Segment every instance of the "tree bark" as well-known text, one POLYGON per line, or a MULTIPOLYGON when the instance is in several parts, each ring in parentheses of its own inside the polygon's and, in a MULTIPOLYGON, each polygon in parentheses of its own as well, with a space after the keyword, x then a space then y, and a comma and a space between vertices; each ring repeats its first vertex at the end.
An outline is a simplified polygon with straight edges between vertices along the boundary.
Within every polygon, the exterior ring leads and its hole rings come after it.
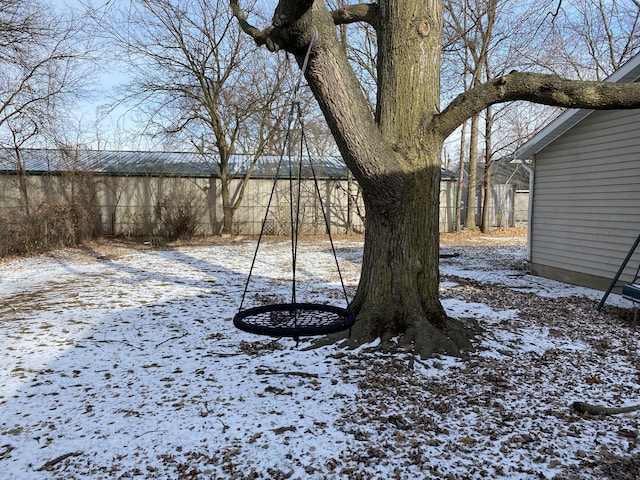
MULTIPOLYGON (((435 165, 417 170, 395 179, 397 190, 404 192, 398 208, 389 209, 389 204, 383 196, 365 195, 366 217, 366 229, 362 272, 359 286, 351 307, 357 314, 358 320, 351 333, 353 341, 358 344, 380 337, 384 342, 400 334, 403 345, 412 345, 416 352, 425 357, 437 351, 459 356, 463 350, 470 349, 469 334, 461 324, 447 316, 438 298, 439 278, 439 201, 440 167, 435 165)), ((433 148, 436 152, 441 145, 434 141, 433 148)))
POLYGON ((485 112, 485 161, 483 185, 483 203, 482 210, 481 231, 484 233, 489 233, 491 226, 489 225, 492 191, 491 176, 492 158, 492 133, 493 115, 492 108, 488 107, 485 112))
POLYGON ((230 235, 232 232, 233 218, 234 210, 231 204, 231 195, 229 186, 230 180, 228 174, 228 156, 221 155, 221 158, 226 158, 226 161, 220 163, 221 167, 221 192, 223 211, 222 231, 221 232, 222 235, 230 235))
POLYGON ((455 218, 456 220, 455 231, 459 233, 462 229, 462 202, 465 183, 465 158, 467 121, 462 124, 460 143, 459 161, 458 172, 458 181, 457 185, 455 218))
POLYGON ((491 170, 491 163, 485 163, 484 170, 484 174, 482 192, 482 207, 481 224, 480 229, 482 233, 489 233, 491 230, 491 225, 489 224, 490 218, 490 212, 492 205, 491 201, 492 197, 491 170))

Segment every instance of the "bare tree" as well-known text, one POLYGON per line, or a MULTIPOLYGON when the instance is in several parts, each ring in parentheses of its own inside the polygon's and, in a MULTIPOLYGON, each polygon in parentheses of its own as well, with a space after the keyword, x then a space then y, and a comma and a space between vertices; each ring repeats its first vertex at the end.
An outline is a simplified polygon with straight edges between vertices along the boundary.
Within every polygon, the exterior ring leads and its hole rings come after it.
POLYGON ((241 201, 248 181, 260 156, 277 150, 277 140, 281 138, 287 112, 283 98, 286 71, 282 62, 256 54, 256 48, 240 31, 225 2, 201 0, 132 0, 120 9, 108 6, 106 11, 92 11, 92 16, 107 34, 109 43, 125 56, 131 79, 120 92, 119 104, 133 105, 140 114, 145 132, 168 141, 188 142, 201 154, 204 161, 212 166, 212 174, 218 170, 223 208, 222 233, 231 233, 234 213, 241 201), (244 154, 245 163, 233 162, 233 154, 244 154), (240 176, 241 182, 234 188, 232 179, 240 176))
POLYGON ((84 94, 91 67, 88 61, 90 44, 84 40, 82 33, 82 23, 71 15, 59 11, 43 1, 0 0, 0 147, 5 160, 10 159, 16 169, 20 203, 19 208, 14 210, 14 221, 24 229, 35 221, 33 217, 32 198, 24 156, 24 147, 50 143, 56 134, 69 129, 69 114, 74 104, 84 94))
POLYGON ((73 101, 77 100, 82 93, 87 77, 87 63, 88 51, 80 36, 81 26, 76 19, 56 12, 48 5, 40 1, 28 2, 17 0, 0 0, 0 134, 6 135, 6 126, 13 121, 24 125, 28 123, 32 126, 24 134, 31 137, 33 126, 39 131, 43 131, 54 118, 65 117, 65 112, 73 101))
MULTIPOLYGON (((548 0, 540 2, 523 1, 516 5, 506 0, 445 0, 445 33, 443 45, 444 55, 443 80, 452 92, 466 91, 494 76, 502 75, 510 70, 526 67, 537 50, 536 46, 540 41, 540 27, 545 25, 542 20, 548 13, 551 4, 548 0)), ((477 201, 478 185, 482 185, 482 193, 489 189, 491 160, 496 157, 496 151, 486 151, 487 146, 494 148, 492 138, 494 124, 502 130, 509 129, 509 125, 500 123, 500 108, 484 111, 472 118, 468 137, 460 136, 460 165, 464 166, 465 154, 464 148, 468 145, 468 174, 463 168, 459 168, 459 188, 463 188, 463 183, 468 182, 467 208, 464 223, 466 229, 476 229, 477 201), (484 158, 484 173, 478 170, 479 161, 484 158), (484 149, 480 146, 484 135, 484 149), (483 133, 480 126, 484 122, 483 133)), ((487 230, 485 206, 489 196, 482 194, 483 203, 481 207, 481 229, 487 230)), ((453 95, 445 89, 445 97, 453 95)), ((519 108, 512 104, 504 108, 519 108)), ((496 148, 502 148, 502 143, 496 143, 496 148)))
POLYGON ((547 52, 544 58, 544 67, 560 74, 571 74, 579 78, 601 80, 605 78, 640 51, 640 7, 637 0, 564 0, 553 23, 553 28, 549 35, 551 40, 540 46, 547 52))
POLYGON ((447 316, 438 298, 439 262, 439 196, 441 152, 445 139, 469 118, 481 112, 491 105, 520 100, 571 108, 640 108, 640 85, 577 81, 539 73, 512 72, 486 81, 457 96, 444 108, 440 108, 440 85, 444 6, 442 0, 387 0, 376 3, 354 5, 333 13, 319 0, 280 0, 271 25, 261 30, 254 26, 235 0, 230 1, 245 32, 272 50, 284 49, 295 54, 300 65, 313 37, 317 36, 305 74, 307 81, 324 113, 342 155, 363 190, 366 212, 366 232, 361 280, 351 307, 357 314, 358 320, 352 331, 353 342, 365 342, 381 336, 384 342, 401 334, 404 343, 413 343, 417 352, 427 355, 440 350, 454 354, 471 347, 470 333, 461 322, 447 316), (368 23, 376 29, 378 42, 377 67, 378 94, 375 115, 371 115, 367 101, 336 34, 335 23, 359 21, 368 23))
MULTIPOLYGON (((500 17, 494 34, 504 46, 505 40, 509 39, 509 48, 490 49, 485 59, 485 79, 502 75, 512 68, 526 66, 528 60, 535 69, 555 73, 569 73, 583 79, 603 79, 638 52, 640 40, 638 33, 640 11, 634 1, 624 0, 605 1, 601 0, 569 0, 557 3, 552 22, 541 23, 532 19, 516 21, 517 29, 510 29, 509 25, 514 23, 509 17, 518 17, 517 9, 504 19, 500 17), (535 26, 536 38, 531 37, 529 29, 521 27, 527 23, 535 26), (518 54, 515 58, 510 51, 518 54)), ((503 105, 496 110, 488 109, 482 114, 485 123, 484 140, 484 171, 481 179, 482 187, 481 230, 485 232, 489 229, 489 207, 491 199, 491 177, 493 162, 502 156, 508 154, 523 141, 522 130, 514 127, 524 118, 529 122, 528 131, 534 132, 543 126, 558 110, 548 107, 540 118, 542 110, 538 109, 536 116, 530 115, 530 106, 519 105, 503 105), (493 138, 497 130, 501 141, 493 143, 493 138)), ((527 8, 527 15, 540 18, 540 12, 552 13, 548 3, 542 8, 527 8), (537 10, 537 15, 530 15, 537 10)), ((470 11, 480 2, 468 2, 470 11)))
MULTIPOLYGON (((465 89, 477 86, 485 77, 485 68, 493 40, 493 32, 495 24, 498 0, 464 0, 460 2, 456 0, 448 0, 445 4, 449 20, 449 28, 454 31, 460 45, 456 50, 463 61, 463 76, 470 75, 470 82, 465 82, 465 89)), ((476 204, 479 126, 480 119, 479 115, 474 115, 471 120, 469 148, 467 194, 466 213, 464 224, 467 229, 476 229, 476 204)))

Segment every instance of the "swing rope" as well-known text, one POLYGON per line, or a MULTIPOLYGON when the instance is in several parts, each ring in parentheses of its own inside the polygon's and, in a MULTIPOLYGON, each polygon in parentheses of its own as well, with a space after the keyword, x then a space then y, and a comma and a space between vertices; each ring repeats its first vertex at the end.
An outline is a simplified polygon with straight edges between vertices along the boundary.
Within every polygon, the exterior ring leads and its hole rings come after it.
POLYGON ((316 29, 307 50, 294 90, 294 100, 289 111, 288 126, 276 171, 276 175, 271 191, 251 265, 238 312, 234 318, 234 326, 247 332, 277 336, 292 336, 297 340, 300 335, 319 335, 337 332, 348 329, 355 323, 355 315, 347 309, 328 305, 297 302, 297 276, 296 276, 301 219, 302 177, 302 156, 306 152, 316 192, 324 220, 342 289, 347 305, 349 301, 332 236, 328 218, 324 206, 315 168, 311 159, 310 149, 306 139, 299 92, 308 65, 310 54, 318 38, 318 33, 316 29), (290 303, 266 305, 243 310, 244 304, 266 226, 283 162, 288 149, 291 243, 292 267, 292 298, 290 303), (300 124, 300 139, 297 166, 297 188, 294 192, 294 167, 289 146, 293 127, 296 122, 300 124), (297 197, 294 209, 294 193, 297 197))
MULTIPOLYGON (((329 221, 320 190, 315 168, 311 159, 311 155, 309 146, 304 135, 304 122, 300 111, 299 113, 299 119, 301 126, 301 142, 306 150, 307 155, 314 182, 315 189, 325 225, 327 229, 328 236, 333 256, 335 260, 337 271, 347 305, 349 304, 349 300, 339 263, 337 259, 337 254, 330 227, 329 221)), ((303 158, 301 154, 299 158, 303 158)), ((298 107, 300 109, 299 104, 298 107)))
MULTIPOLYGON (((299 93, 301 86, 303 77, 308 65, 309 58, 311 51, 317 40, 318 33, 314 26, 314 34, 308 48, 293 91, 293 99, 289 112, 287 124, 287 129, 276 169, 275 177, 267 204, 265 217, 263 218, 257 244, 255 249, 248 276, 241 300, 239 310, 242 310, 246 297, 251 278, 257 258, 261 242, 265 232, 268 219, 268 215, 275 195, 277 184, 277 180, 280 176, 281 167, 286 154, 288 145, 290 145, 291 133, 295 120, 295 115, 300 113, 300 98, 299 93)), ((293 203, 291 200, 290 205, 291 235, 292 239, 292 270, 293 274, 292 289, 292 303, 295 303, 296 295, 296 279, 295 274, 296 270, 297 238, 294 244, 293 203)), ((291 155, 288 155, 289 173, 290 198, 293 199, 292 188, 293 177, 291 155)))

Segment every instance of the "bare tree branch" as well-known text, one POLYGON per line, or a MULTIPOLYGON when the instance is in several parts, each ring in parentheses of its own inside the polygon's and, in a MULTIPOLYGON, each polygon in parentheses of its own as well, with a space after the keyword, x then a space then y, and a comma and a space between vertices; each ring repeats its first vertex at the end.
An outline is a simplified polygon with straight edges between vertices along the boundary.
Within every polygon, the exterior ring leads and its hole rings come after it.
MULTIPOLYGON (((261 46, 265 44, 270 51, 276 51, 283 48, 282 43, 277 34, 278 28, 284 26, 280 24, 281 19, 294 18, 298 16, 289 12, 285 13, 276 11, 274 18, 274 24, 262 30, 249 23, 246 13, 240 6, 237 0, 230 0, 230 4, 234 15, 237 19, 242 30, 247 34, 253 38, 257 45, 261 46)), ((379 26, 379 6, 375 3, 366 4, 344 5, 330 13, 336 26, 337 25, 364 22, 370 24, 377 30, 379 26)), ((291 2, 299 12, 306 11, 312 2, 291 2), (294 5, 297 3, 305 5, 294 5)))
POLYGON ((273 29, 273 26, 268 26, 265 30, 261 30, 250 24, 245 11, 241 9, 237 0, 230 0, 230 4, 234 15, 237 19, 242 30, 247 34, 253 38, 258 46, 266 45, 272 51, 277 50, 272 43, 270 45, 268 42, 269 37, 273 29))
POLYGON ((555 13, 551 14, 554 16, 552 17, 557 17, 559 13, 562 6, 562 0, 559 0, 556 8, 555 13))
POLYGON ((623 84, 593 81, 581 81, 569 80, 555 75, 515 72, 489 81, 469 90, 455 98, 442 113, 434 118, 431 126, 445 137, 452 133, 462 122, 493 104, 522 100, 541 104, 568 108, 607 109, 626 109, 637 108, 640 104, 640 83, 623 84))
POLYGON ((359 22, 364 22, 369 24, 377 30, 379 26, 379 8, 378 4, 375 3, 371 4, 365 4, 345 5, 331 12, 335 25, 347 24, 359 22))
POLYGON ((63 104, 67 107, 82 94, 89 67, 82 63, 89 55, 80 38, 81 25, 70 15, 57 14, 40 2, 24 2, 17 0, 0 0, 0 133, 12 146, 15 142, 9 139, 17 132, 25 131, 25 138, 32 137, 32 125, 36 125, 38 133, 42 134, 54 124, 60 124, 69 108, 62 109, 63 104))

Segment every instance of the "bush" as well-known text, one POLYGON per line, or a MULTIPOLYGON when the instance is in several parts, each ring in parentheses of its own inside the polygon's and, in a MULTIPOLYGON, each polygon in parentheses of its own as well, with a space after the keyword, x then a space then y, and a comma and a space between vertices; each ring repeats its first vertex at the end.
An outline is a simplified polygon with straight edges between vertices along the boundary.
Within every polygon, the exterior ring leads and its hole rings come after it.
POLYGON ((198 231, 204 211, 204 199, 202 193, 194 188, 192 189, 182 187, 174 189, 171 193, 163 198, 158 204, 156 208, 159 221, 158 235, 163 237, 168 240, 183 239, 189 239, 196 235, 198 231))
POLYGON ((28 217, 24 212, 8 217, 0 218, 0 257, 15 254, 36 253, 63 246, 77 246, 82 240, 96 236, 98 230, 94 216, 90 209, 86 209, 75 205, 69 205, 63 202, 48 202, 32 208, 28 217))

